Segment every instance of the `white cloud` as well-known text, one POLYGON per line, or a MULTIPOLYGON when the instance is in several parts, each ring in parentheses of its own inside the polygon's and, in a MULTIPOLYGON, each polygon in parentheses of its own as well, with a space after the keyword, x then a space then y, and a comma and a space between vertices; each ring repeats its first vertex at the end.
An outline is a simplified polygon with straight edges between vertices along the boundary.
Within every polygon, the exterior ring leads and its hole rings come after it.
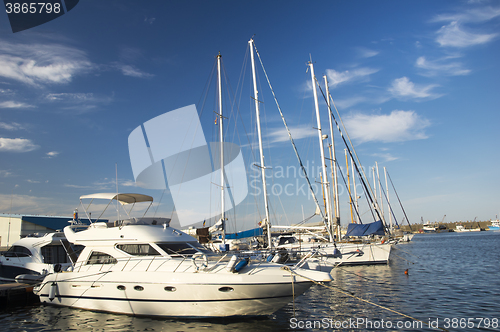
POLYGON ((32 108, 35 106, 24 103, 13 101, 3 101, 5 102, 0 102, 0 108, 32 108))
POLYGON ((373 57, 379 54, 381 52, 370 49, 362 47, 360 47, 356 50, 358 51, 358 55, 363 58, 368 58, 373 57))
POLYGON ((369 75, 373 74, 379 71, 378 69, 363 67, 365 68, 358 68, 351 70, 347 70, 343 72, 338 72, 332 69, 327 69, 326 74, 328 78, 329 84, 331 87, 335 87, 340 84, 352 81, 366 80, 369 79, 369 75))
POLYGON ((488 21, 492 19, 500 16, 500 8, 495 8, 490 6, 488 7, 477 8, 471 9, 461 13, 447 14, 443 14, 435 16, 431 21, 434 22, 452 22, 456 21, 461 22, 471 22, 475 23, 488 21))
POLYGON ((7 138, 0 138, 0 152, 27 152, 32 151, 39 148, 39 146, 35 144, 30 140, 29 139, 17 138, 13 139, 7 138))
POLYGON ((144 72, 139 69, 138 69, 131 65, 119 64, 115 64, 115 67, 119 69, 122 73, 123 75, 128 76, 140 78, 150 78, 154 76, 155 75, 144 72))
POLYGON ((416 85, 412 82, 406 77, 402 77, 394 80, 391 86, 388 90, 394 97, 399 98, 412 98, 416 99, 437 98, 441 96, 436 94, 431 93, 431 90, 438 85, 425 85, 427 86, 416 85))
POLYGON ((453 59, 457 57, 445 57, 440 59, 432 60, 428 60, 426 57, 422 56, 417 59, 415 66, 425 70, 424 76, 437 76, 435 75, 443 74, 452 76, 465 75, 469 74, 472 71, 464 68, 462 62, 449 62, 450 59, 453 59))
POLYGON ((0 128, 2 129, 14 131, 12 130, 20 130, 25 129, 21 124, 13 122, 11 123, 0 122, 0 128))
POLYGON ((45 100, 51 103, 54 103, 59 105, 61 109, 70 110, 77 114, 82 114, 90 111, 96 109, 100 105, 107 104, 113 101, 113 96, 96 95, 93 93, 50 93, 45 96, 45 100))
POLYGON ((95 99, 93 93, 51 93, 47 95, 44 97, 48 100, 53 101, 79 101, 77 102, 94 101, 95 99))
POLYGON ((16 214, 20 213, 25 214, 57 215, 66 214, 74 209, 74 205, 69 206, 65 206, 59 201, 49 197, 41 197, 16 194, 12 194, 0 194, 0 211, 5 212, 10 212, 16 214))
POLYGON ((425 139, 428 137, 423 130, 430 125, 430 121, 421 117, 413 111, 394 110, 389 115, 369 115, 360 113, 348 116, 344 118, 344 122, 351 139, 358 141, 359 143, 370 142, 399 142, 420 139, 425 139))
POLYGON ((448 25, 441 27, 437 32, 437 36, 436 41, 442 46, 459 47, 465 47, 482 44, 489 42, 499 35, 497 33, 491 34, 481 34, 469 32, 464 29, 457 21, 453 21, 448 25))
MULTIPOLYGON (((291 127, 290 129, 293 139, 297 140, 317 135, 317 131, 312 128, 311 126, 307 125, 301 125, 303 126, 291 127)), ((285 142, 289 141, 289 137, 286 128, 280 128, 274 130, 265 136, 269 138, 268 143, 271 144, 276 143, 285 142)))
POLYGON ((0 41, 0 76, 19 81, 29 85, 38 86, 45 84, 60 84, 70 82, 75 75, 87 71, 93 67, 92 63, 87 59, 86 53, 75 48, 58 44, 15 44, 4 41, 0 41))
POLYGON ((55 157, 60 153, 56 151, 52 151, 45 154, 50 158, 55 157))
POLYGON ((384 162, 393 161, 398 159, 400 158, 396 157, 389 153, 375 153, 370 156, 372 156, 376 158, 382 158, 384 162))
POLYGON ((145 17, 144 22, 148 23, 148 24, 152 25, 156 19, 157 18, 153 18, 145 17))
POLYGON ((3 170, 0 170, 0 177, 9 177, 13 174, 9 171, 3 170))

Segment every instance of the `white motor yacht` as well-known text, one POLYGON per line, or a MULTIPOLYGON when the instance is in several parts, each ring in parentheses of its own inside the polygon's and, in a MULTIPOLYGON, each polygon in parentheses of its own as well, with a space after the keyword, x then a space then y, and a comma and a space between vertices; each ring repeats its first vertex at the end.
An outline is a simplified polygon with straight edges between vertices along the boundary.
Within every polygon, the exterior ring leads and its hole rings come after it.
POLYGON ((0 257, 0 281, 10 282, 15 281, 16 277, 23 282, 35 282, 42 279, 44 275, 66 269, 72 265, 66 250, 70 247, 64 248, 65 238, 63 232, 54 232, 56 233, 36 234, 32 234, 17 241, 5 252, 0 257))
MULTIPOLYGON (((289 268, 278 264, 239 258, 235 255, 212 255, 192 237, 169 226, 170 218, 160 218, 142 217, 119 220, 113 223, 93 222, 84 231, 75 231, 71 225, 63 230, 70 243, 85 246, 72 270, 48 275, 41 284, 34 289, 35 294, 39 295, 41 302, 76 308, 134 315, 184 317, 198 318, 205 317, 245 316, 269 315, 292 301, 294 297, 303 293, 316 281, 327 282, 333 280, 328 272, 289 268)), ((152 201, 152 197, 136 194, 94 194, 81 198, 108 198, 119 201, 122 205, 144 201, 152 201)))

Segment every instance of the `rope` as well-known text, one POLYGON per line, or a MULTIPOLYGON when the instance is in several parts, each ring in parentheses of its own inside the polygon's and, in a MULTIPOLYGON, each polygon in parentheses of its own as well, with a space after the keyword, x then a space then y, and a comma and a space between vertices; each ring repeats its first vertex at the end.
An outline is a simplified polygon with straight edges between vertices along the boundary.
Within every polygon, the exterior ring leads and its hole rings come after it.
MULTIPOLYGON (((376 306, 380 308, 391 312, 410 319, 421 322, 426 325, 430 328, 433 328, 427 322, 392 309, 375 303, 352 294, 337 287, 330 286, 316 281, 305 276, 303 276, 290 269, 287 265, 282 267, 285 270, 289 270, 290 272, 321 286, 334 290, 343 294, 351 297, 363 302, 376 306)), ((443 328, 437 327, 439 329, 443 331, 450 332, 443 328)))

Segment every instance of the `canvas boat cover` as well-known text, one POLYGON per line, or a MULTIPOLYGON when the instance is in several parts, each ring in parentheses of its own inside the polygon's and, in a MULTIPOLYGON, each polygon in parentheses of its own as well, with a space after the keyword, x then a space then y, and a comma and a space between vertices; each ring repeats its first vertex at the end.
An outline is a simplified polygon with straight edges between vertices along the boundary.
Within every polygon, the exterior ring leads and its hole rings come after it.
POLYGON ((385 235, 384 225, 383 224, 381 220, 375 222, 366 224, 356 224, 352 223, 348 225, 346 236, 358 236, 379 235, 385 235))

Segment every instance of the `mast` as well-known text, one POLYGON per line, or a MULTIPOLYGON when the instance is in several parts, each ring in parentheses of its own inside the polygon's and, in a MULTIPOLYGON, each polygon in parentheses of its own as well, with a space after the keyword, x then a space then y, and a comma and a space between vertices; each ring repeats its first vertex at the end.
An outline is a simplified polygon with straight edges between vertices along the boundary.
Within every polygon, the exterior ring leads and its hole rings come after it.
POLYGON ((351 216, 351 223, 354 223, 353 214, 353 209, 352 204, 353 206, 351 191, 350 183, 349 166, 348 162, 347 149, 344 149, 345 152, 346 166, 347 181, 348 185, 349 201, 351 216))
POLYGON ((337 167, 337 163, 335 150, 334 137, 332 115, 331 117, 330 111, 331 107, 330 102, 330 96, 328 83, 327 76, 325 75, 322 77, 324 78, 327 97, 328 113, 329 122, 330 130, 330 136, 331 140, 330 151, 331 167, 333 187, 333 200, 335 212, 335 225, 337 232, 337 239, 341 238, 340 237, 340 216, 339 203, 338 188, 337 167))
MULTIPOLYGON (((328 181, 324 151, 323 137, 322 133, 318 102, 316 84, 316 79, 315 77, 313 63, 309 61, 309 66, 311 70, 311 76, 313 89, 315 109, 316 112, 317 126, 320 148, 322 167, 323 180, 322 185, 324 188, 325 192, 329 192, 328 185, 328 181)), ((333 237, 331 231, 331 213, 329 195, 326 195, 326 214, 328 231, 331 243, 333 241, 333 237)))
MULTIPOLYGON (((353 205, 354 203, 354 208, 356 212, 354 215, 353 220, 357 223, 359 223, 359 218, 356 217, 356 213, 357 215, 359 212, 358 198, 357 194, 355 176, 355 169, 356 168, 352 167, 352 179, 354 195, 354 200, 353 205)), ((352 157, 351 158, 351 165, 355 164, 354 163, 354 161, 352 157)))
POLYGON ((258 97, 258 92, 256 78, 256 73, 255 69, 253 39, 250 39, 249 42, 251 58, 252 72, 253 79, 254 97, 256 113, 257 128, 258 134, 259 145, 260 159, 260 164, 262 180, 264 200, 265 206, 266 219, 266 223, 268 242, 268 247, 272 249, 271 235, 271 231, 269 213, 268 200, 266 180, 265 172, 265 168, 263 148, 261 130, 260 117, 260 113, 258 97))
POLYGON ((392 215, 392 208, 390 204, 389 194, 389 190, 387 178, 387 174, 386 167, 384 167, 385 182, 386 188, 388 205, 389 213, 389 220, 391 233, 393 228, 392 215))
POLYGON ((379 189, 380 203, 381 215, 384 222, 385 224, 385 218, 383 205, 382 190, 381 182, 379 172, 378 163, 376 160, 375 164, 376 164, 377 177, 378 179, 379 189))
POLYGON ((223 130, 223 124, 222 101, 222 94, 221 85, 222 87, 221 78, 221 56, 220 51, 217 57, 217 68, 218 90, 219 122, 220 150, 220 174, 221 178, 220 182, 221 190, 221 211, 222 233, 222 240, 225 245, 225 234, 226 230, 225 219, 225 195, 224 188, 225 184, 224 177, 224 153, 223 130))
MULTIPOLYGON (((377 199, 377 188, 375 172, 375 167, 372 167, 372 172, 374 188, 374 206, 375 210, 379 211, 377 199)), ((379 214, 379 216, 382 220, 381 214, 379 214)))

